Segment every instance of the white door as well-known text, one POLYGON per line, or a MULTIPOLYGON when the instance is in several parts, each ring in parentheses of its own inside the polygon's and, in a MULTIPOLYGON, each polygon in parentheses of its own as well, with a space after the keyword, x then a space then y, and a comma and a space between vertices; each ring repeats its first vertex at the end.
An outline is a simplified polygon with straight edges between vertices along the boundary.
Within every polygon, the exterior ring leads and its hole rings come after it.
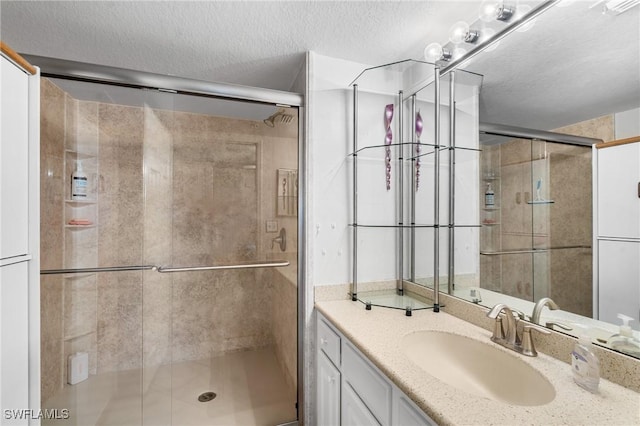
POLYGON ((29 354, 28 335, 28 268, 29 262, 26 261, 0 267, 0 380, 1 384, 0 393, 0 405, 2 409, 2 425, 28 425, 26 418, 21 420, 15 418, 26 415, 24 411, 29 408, 28 380, 29 375, 28 364, 29 354), (21 415, 12 410, 22 410, 21 415))
POLYGON ((640 239, 640 153, 640 143, 631 143, 597 150, 598 154, 598 233, 599 237, 633 238, 640 239))
POLYGON ((621 313, 632 317, 637 320, 640 316, 640 242, 628 241, 622 241, 600 240, 598 248, 599 264, 598 268, 599 298, 598 320, 616 324, 621 323, 616 314, 621 313))
POLYGON ((0 133, 1 137, 0 146, 0 209, 2 213, 0 217, 0 259, 24 255, 28 253, 28 190, 29 186, 28 149, 28 76, 5 58, 1 58, 1 83, 0 90, 1 104, 0 133))

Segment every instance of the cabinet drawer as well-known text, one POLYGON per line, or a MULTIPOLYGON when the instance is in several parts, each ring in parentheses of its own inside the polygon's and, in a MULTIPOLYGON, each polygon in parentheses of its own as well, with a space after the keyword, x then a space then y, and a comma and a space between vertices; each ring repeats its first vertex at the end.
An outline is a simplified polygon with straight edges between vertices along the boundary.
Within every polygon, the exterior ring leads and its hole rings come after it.
POLYGON ((391 412, 392 390, 391 384, 354 348, 348 342, 343 342, 342 355, 342 369, 344 378, 345 378, 368 408, 382 425, 389 425, 391 422, 391 412))
POLYGON ((318 316, 317 327, 318 346, 336 366, 340 367, 340 337, 329 326, 321 316, 318 316))

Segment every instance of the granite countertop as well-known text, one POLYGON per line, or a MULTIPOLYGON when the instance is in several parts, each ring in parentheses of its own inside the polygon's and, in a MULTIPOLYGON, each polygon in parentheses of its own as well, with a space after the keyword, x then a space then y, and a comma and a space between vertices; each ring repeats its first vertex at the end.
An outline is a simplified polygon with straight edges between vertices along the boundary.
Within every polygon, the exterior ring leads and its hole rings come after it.
POLYGON ((443 312, 435 313, 431 310, 414 311, 412 317, 406 317, 403 311, 376 307, 369 311, 365 310, 362 304, 345 300, 316 302, 316 308, 321 312, 405 393, 433 419, 442 425, 484 424, 528 424, 551 425, 565 424, 580 425, 627 425, 640 424, 640 394, 611 382, 601 379, 598 394, 593 394, 577 386, 573 381, 570 365, 540 353, 536 358, 526 357, 503 348, 490 341, 490 332, 443 312), (516 406, 467 393, 445 383, 426 373, 416 365, 402 352, 400 343, 403 336, 418 330, 438 330, 463 335, 485 342, 518 358, 537 369, 551 382, 557 392, 553 402, 540 406, 516 406))

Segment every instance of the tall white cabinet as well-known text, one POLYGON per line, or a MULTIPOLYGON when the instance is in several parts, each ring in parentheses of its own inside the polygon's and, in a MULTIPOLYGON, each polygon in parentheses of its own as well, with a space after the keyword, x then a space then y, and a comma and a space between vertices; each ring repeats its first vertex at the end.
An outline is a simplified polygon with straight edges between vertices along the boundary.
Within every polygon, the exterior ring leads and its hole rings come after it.
POLYGON ((622 313, 638 320, 640 316, 640 136, 598 145, 594 147, 594 281, 594 296, 599 303, 594 304, 594 317, 610 323, 620 323, 617 313, 622 313))
POLYGON ((1 51, 0 78, 0 303, 0 390, 1 424, 14 425, 38 424, 37 413, 40 401, 39 258, 39 72, 4 44, 0 42, 1 51))

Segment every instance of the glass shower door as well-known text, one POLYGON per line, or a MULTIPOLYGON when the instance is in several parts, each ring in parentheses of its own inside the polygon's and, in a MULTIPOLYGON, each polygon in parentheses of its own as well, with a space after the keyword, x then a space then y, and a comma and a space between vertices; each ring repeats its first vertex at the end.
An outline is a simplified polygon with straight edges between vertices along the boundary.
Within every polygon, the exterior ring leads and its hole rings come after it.
POLYGON ((588 316, 591 309, 591 151, 589 147, 577 146, 539 140, 502 138, 499 142, 485 147, 482 154, 482 185, 490 185, 495 194, 495 204, 483 206, 483 227, 481 237, 481 280, 483 287, 533 302, 543 297, 551 297, 562 309, 588 316))
POLYGON ((297 110, 92 83, 43 78, 42 173, 42 316, 43 408, 67 410, 68 418, 42 422, 68 425, 275 424, 296 420, 297 378, 297 211, 277 212, 278 171, 284 169, 296 177, 298 139, 297 110), (85 177, 86 194, 71 193, 73 176, 85 177), (270 266, 290 264, 280 271, 270 266))

